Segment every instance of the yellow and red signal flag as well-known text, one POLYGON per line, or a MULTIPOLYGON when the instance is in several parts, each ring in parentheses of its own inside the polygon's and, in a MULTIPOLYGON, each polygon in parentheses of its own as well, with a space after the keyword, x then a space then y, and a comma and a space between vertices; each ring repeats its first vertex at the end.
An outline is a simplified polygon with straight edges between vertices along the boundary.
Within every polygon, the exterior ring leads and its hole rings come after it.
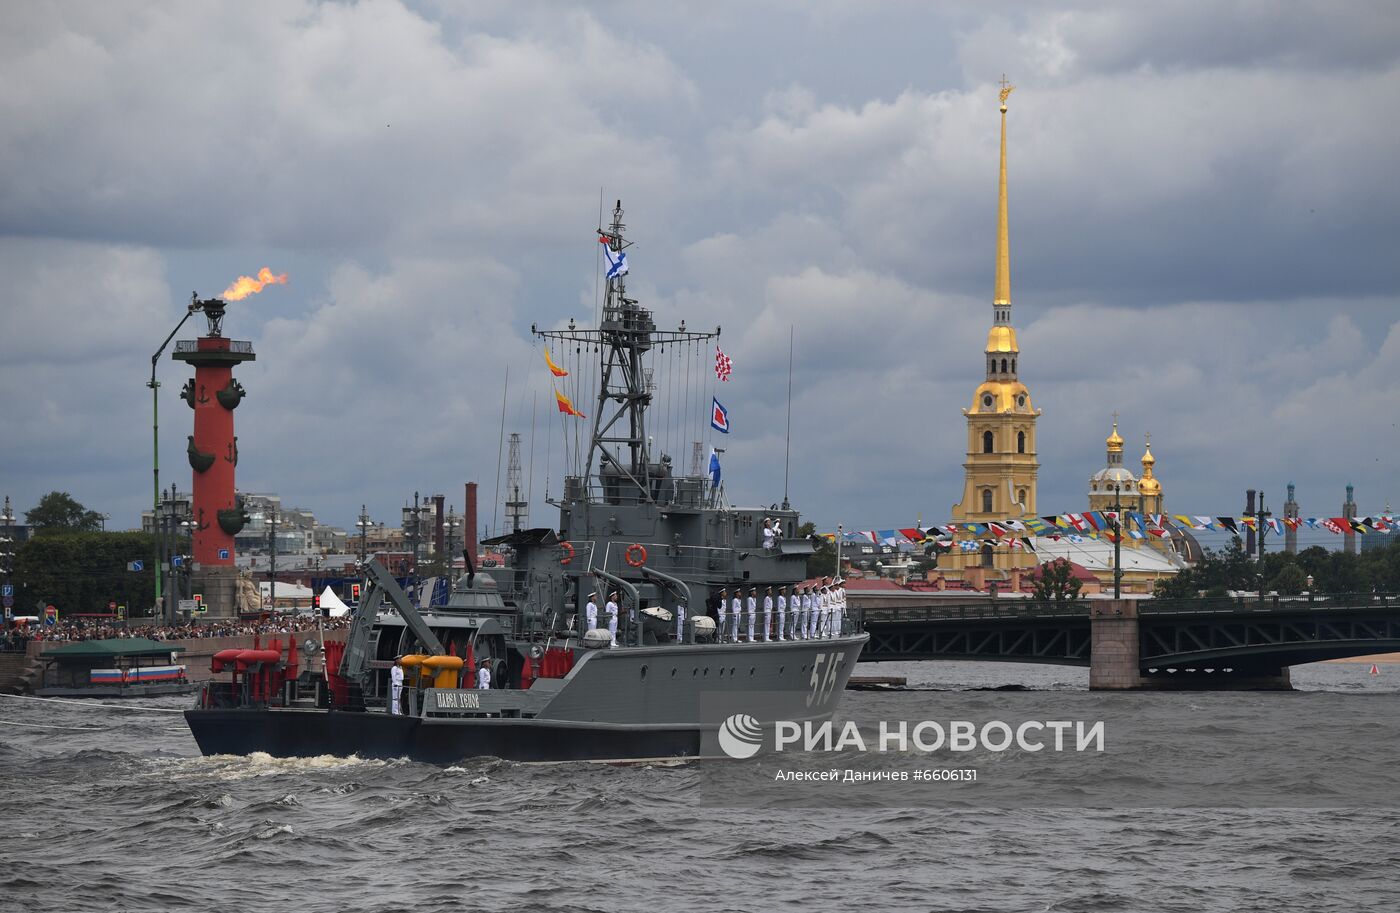
POLYGON ((543 347, 543 351, 545 360, 554 377, 564 377, 570 373, 553 362, 547 347, 543 347))
POLYGON ((557 389, 554 391, 558 408, 561 413, 581 418, 587 418, 584 414, 578 411, 568 397, 561 393, 557 389))

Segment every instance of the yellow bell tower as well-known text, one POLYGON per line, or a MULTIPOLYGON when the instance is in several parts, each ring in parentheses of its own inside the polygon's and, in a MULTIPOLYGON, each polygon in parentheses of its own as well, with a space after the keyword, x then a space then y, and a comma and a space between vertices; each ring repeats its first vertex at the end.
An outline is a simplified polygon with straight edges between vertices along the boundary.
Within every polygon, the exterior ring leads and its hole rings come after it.
MULTIPOLYGON (((1013 88, 1003 77, 1000 95, 1001 134, 996 261, 994 291, 994 318, 984 353, 986 380, 976 389, 970 409, 965 409, 968 439, 963 500, 952 508, 951 519, 956 523, 1004 522, 1035 515, 1038 467, 1035 434, 1039 411, 1033 407, 1028 389, 1018 379, 1019 348, 1011 317, 1006 150, 1006 101, 1013 88)), ((939 563, 953 569, 977 566, 1006 569, 1036 565, 1035 555, 1027 551, 983 544, 978 552, 954 551, 939 563)))

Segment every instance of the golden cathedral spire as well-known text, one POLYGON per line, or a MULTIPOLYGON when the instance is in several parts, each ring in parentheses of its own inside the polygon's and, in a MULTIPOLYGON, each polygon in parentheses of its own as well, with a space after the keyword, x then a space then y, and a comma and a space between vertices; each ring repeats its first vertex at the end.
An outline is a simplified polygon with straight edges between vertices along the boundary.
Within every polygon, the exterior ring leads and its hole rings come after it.
POLYGON ((1014 88, 1002 75, 1000 96, 1001 130, 996 265, 994 292, 994 305, 997 311, 997 324, 1010 324, 1009 238, 1008 229, 1006 131, 1007 98, 1014 88))
MULTIPOLYGON (((994 321, 989 333, 986 349, 987 355, 1018 354, 1019 349, 1014 328, 1011 323, 1006 161, 1006 99, 1014 88, 1002 76, 1000 93, 1001 133, 996 260, 994 288, 994 321)), ((1012 359, 1011 377, 1015 374, 1014 359, 1012 359)), ((989 379, 996 372, 989 371, 989 379)), ((1003 366, 1001 374, 1008 373, 1003 366)))

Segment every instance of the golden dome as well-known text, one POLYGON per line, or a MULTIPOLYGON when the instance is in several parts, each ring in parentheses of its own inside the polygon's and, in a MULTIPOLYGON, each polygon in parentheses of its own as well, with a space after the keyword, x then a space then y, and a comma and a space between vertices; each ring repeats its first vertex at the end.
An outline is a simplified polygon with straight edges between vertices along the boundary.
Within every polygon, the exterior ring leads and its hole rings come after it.
POLYGON ((1113 429, 1111 434, 1106 440, 1108 451, 1112 453, 1121 453, 1123 448, 1124 440, 1118 433, 1116 419, 1113 425, 1113 429))
POLYGON ((1143 466, 1143 475, 1139 485, 1139 490, 1142 495, 1149 496, 1159 496, 1162 490, 1160 482, 1153 475, 1153 467, 1155 459, 1150 450, 1150 435, 1141 461, 1143 466))
POLYGON ((986 353, 1019 353, 1015 331, 1013 327, 1004 325, 996 325, 990 328, 986 349, 986 353))

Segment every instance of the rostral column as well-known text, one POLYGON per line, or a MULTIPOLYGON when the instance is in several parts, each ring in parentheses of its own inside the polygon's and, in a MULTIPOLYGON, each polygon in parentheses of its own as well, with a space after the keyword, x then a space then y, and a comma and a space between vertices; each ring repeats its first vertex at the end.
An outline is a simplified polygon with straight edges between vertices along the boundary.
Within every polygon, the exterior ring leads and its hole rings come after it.
POLYGON ((250 341, 230 340, 222 335, 222 323, 226 306, 224 299, 215 298, 197 302, 208 323, 208 335, 178 342, 171 358, 194 365, 196 375, 184 385, 181 396, 194 411, 193 434, 188 437, 187 456, 193 472, 192 545, 197 590, 201 588, 211 615, 236 615, 235 535, 243 528, 247 518, 235 494, 235 471, 238 459, 237 437, 234 432, 234 412, 246 392, 233 376, 233 366, 256 358, 250 341))

